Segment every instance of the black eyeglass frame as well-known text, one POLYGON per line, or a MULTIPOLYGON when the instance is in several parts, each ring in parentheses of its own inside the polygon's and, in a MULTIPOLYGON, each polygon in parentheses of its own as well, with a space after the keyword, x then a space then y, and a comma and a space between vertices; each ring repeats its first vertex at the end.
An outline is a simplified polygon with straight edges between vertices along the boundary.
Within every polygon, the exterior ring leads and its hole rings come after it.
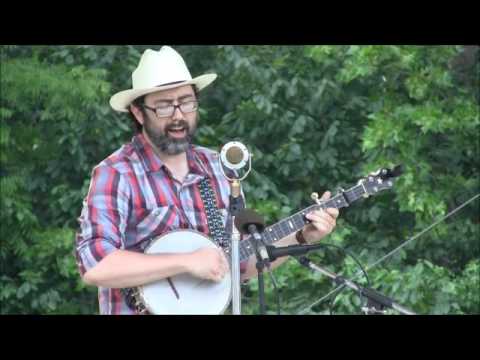
POLYGON ((186 114, 191 113, 195 111, 199 108, 197 100, 188 100, 190 101, 183 102, 176 105, 172 104, 168 105, 173 107, 173 109, 170 115, 165 115, 159 116, 157 112, 159 108, 155 108, 148 106, 145 104, 139 104, 144 108, 153 111, 157 117, 158 118, 167 118, 173 116, 177 108, 184 114, 186 114), (182 110, 182 106, 190 103, 195 103, 195 105, 194 109, 190 111, 186 111, 182 110))

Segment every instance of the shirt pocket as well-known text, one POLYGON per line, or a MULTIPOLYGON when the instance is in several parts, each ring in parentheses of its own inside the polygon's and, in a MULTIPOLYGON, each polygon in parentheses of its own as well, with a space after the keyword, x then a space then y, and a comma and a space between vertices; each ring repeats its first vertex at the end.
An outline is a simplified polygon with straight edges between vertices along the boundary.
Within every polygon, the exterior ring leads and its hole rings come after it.
POLYGON ((168 205, 170 206, 163 206, 145 210, 146 214, 136 225, 136 243, 142 242, 147 239, 152 239, 167 232, 171 231, 179 226, 179 218, 174 206, 168 205))

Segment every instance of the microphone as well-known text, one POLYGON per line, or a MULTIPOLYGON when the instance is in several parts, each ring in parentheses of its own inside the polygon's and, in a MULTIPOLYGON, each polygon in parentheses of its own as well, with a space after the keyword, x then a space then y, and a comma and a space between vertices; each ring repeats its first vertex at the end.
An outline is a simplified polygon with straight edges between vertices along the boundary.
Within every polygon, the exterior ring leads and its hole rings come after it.
MULTIPOLYGON (((245 145, 239 142, 232 141, 223 146, 220 152, 219 159, 221 164, 220 169, 225 178, 231 182, 231 195, 234 200, 240 198, 241 192, 240 181, 244 180, 247 177, 251 170, 251 155, 245 145), (243 176, 240 177, 237 171, 244 168, 247 164, 248 162, 248 170, 245 171, 243 176), (227 175, 225 169, 230 170, 229 175, 227 175)), ((235 212, 237 211, 238 206, 236 206, 235 212)))
POLYGON ((257 251, 257 255, 259 255, 263 261, 268 262, 269 256, 266 248, 263 242, 261 233, 265 227, 264 219, 258 214, 252 210, 244 209, 236 216, 234 222, 237 229, 243 234, 252 235, 254 239, 254 247, 257 251))
POLYGON ((315 245, 293 245, 282 247, 277 247, 269 245, 270 246, 266 246, 266 250, 269 258, 273 263, 277 258, 287 256, 297 256, 306 254, 310 251, 317 250, 323 247, 323 244, 317 244, 315 245))
POLYGON ((254 211, 249 209, 244 209, 236 216, 235 221, 235 225, 239 231, 243 234, 250 234, 254 236, 254 238, 261 238, 260 232, 264 230, 265 226, 264 219, 258 214, 254 211))
POLYGON ((233 141, 228 143, 223 146, 220 152, 220 160, 222 165, 226 168, 233 171, 243 169, 249 161, 251 156, 246 146, 239 142, 233 141))

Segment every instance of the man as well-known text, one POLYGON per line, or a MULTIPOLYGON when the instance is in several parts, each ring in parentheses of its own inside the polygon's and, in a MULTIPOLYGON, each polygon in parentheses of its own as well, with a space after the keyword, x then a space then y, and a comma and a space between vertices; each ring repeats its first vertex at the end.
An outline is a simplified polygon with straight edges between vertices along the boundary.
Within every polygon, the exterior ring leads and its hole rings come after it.
MULTIPOLYGON (((198 125, 198 104, 197 93, 216 80, 216 74, 207 74, 193 79, 182 57, 172 48, 165 46, 158 51, 146 50, 132 76, 133 88, 116 94, 110 100, 111 107, 118 112, 131 112, 138 131, 130 143, 125 145, 94 168, 89 191, 80 218, 80 230, 77 235, 76 250, 77 261, 83 280, 88 284, 99 287, 100 314, 135 314, 136 310, 130 307, 123 289, 135 287, 184 273, 209 281, 221 281, 230 269, 227 260, 222 250, 205 248, 189 253, 147 255, 142 252, 155 237, 176 229, 192 229, 210 235, 204 204, 199 194, 199 183, 207 176, 210 180, 225 225, 228 220, 230 185, 221 172, 218 154, 205 148, 192 145, 192 140, 198 125)), ((288 245, 303 241, 311 242, 319 240, 333 230, 338 212, 335 208, 312 213, 307 216, 312 222, 300 232, 279 241, 277 245, 288 245)), ((246 280, 256 274, 255 259, 251 258, 242 265, 242 279, 246 280)), ((274 262, 271 267, 278 266, 285 259, 274 262)), ((331 194, 325 193, 323 199, 327 199, 331 194)))

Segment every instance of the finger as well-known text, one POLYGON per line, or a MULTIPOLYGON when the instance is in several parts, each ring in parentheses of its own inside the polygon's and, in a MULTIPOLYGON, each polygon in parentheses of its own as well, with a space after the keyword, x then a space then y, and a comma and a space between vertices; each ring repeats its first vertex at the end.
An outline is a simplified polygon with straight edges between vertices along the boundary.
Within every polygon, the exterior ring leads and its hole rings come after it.
POLYGON ((221 269, 220 274, 220 278, 223 279, 225 277, 226 273, 225 269, 221 269))
POLYGON ((325 221, 318 221, 320 222, 316 222, 312 223, 315 228, 321 232, 325 233, 329 233, 331 232, 333 228, 332 224, 329 223, 325 221))
POLYGON ((216 268, 216 271, 218 275, 219 275, 223 278, 227 271, 227 269, 226 265, 222 262, 220 262, 216 268))
POLYGON ((336 223, 336 219, 329 214, 325 212, 321 211, 317 211, 307 215, 307 218, 313 222, 313 223, 321 221, 326 223, 334 227, 336 223))
POLYGON ((335 225, 335 224, 328 221, 323 218, 320 218, 315 221, 311 223, 316 229, 322 232, 326 233, 330 233, 333 229, 335 225))
POLYGON ((223 268, 227 269, 229 266, 228 262, 224 253, 222 252, 219 253, 219 258, 218 258, 220 266, 223 268))
POLYGON ((225 261, 222 268, 225 274, 228 273, 230 268, 229 265, 227 261, 225 261))
POLYGON ((218 264, 218 271, 223 274, 225 274, 228 270, 228 268, 226 264, 223 261, 218 264))
POLYGON ((327 208, 325 211, 335 219, 337 218, 339 214, 339 210, 335 208, 327 208))
POLYGON ((223 279, 225 274, 224 273, 222 270, 220 270, 217 272, 216 281, 219 282, 223 279))
POLYGON ((222 252, 221 257, 223 265, 224 263, 227 267, 228 265, 228 261, 226 256, 225 253, 222 252))
POLYGON ((338 216, 338 209, 333 208, 329 208, 319 212, 318 215, 319 216, 324 219, 332 223, 335 223, 336 219, 338 216))
POLYGON ((220 278, 220 274, 219 272, 214 270, 210 274, 210 280, 217 282, 222 278, 220 278))
POLYGON ((329 199, 330 199, 331 195, 331 192, 330 191, 326 191, 321 197, 320 199, 321 201, 325 201, 329 199))

